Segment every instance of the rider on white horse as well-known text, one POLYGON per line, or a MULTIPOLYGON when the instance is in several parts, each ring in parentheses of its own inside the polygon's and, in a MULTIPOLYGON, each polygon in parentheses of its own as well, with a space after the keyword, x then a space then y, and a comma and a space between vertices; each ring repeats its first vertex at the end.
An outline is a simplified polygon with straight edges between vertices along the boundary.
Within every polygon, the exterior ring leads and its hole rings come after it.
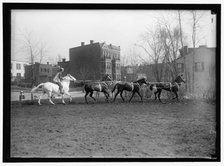
POLYGON ((64 68, 62 68, 59 66, 58 72, 53 79, 53 81, 57 84, 58 84, 60 92, 61 93, 63 94, 64 93, 62 84, 61 83, 62 78, 62 74, 64 70, 64 68))
MULTIPOLYGON (((32 89, 31 92, 32 93, 33 93, 40 88, 42 89, 42 93, 39 97, 38 104, 41 105, 41 103, 40 102, 43 95, 48 94, 48 98, 50 103, 53 104, 54 104, 52 100, 51 99, 53 93, 55 94, 59 94, 61 93, 59 89, 59 86, 57 84, 49 82, 44 82, 46 83, 41 83, 37 86, 32 89)), ((70 93, 69 94, 69 89, 70 81, 74 81, 75 83, 76 79, 74 77, 69 74, 67 74, 64 78, 63 76, 61 83, 63 87, 63 92, 61 96, 62 96, 62 103, 65 104, 64 97, 64 95, 68 95, 70 98, 70 102, 72 101, 72 97, 70 93)))

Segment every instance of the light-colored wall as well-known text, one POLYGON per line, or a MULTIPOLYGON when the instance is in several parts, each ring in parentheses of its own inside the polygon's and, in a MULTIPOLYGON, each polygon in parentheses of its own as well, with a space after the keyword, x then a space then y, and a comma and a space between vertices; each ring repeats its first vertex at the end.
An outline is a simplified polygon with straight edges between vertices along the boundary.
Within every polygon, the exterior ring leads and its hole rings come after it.
MULTIPOLYGON (((216 57, 215 53, 215 49, 212 49, 204 47, 200 47, 195 50, 194 61, 195 62, 203 62, 204 64, 204 70, 199 72, 197 72, 194 70, 193 57, 193 53, 191 53, 185 56, 186 73, 185 77, 187 85, 187 91, 198 95, 200 96, 202 95, 209 90, 214 89, 215 89, 216 78, 215 73, 216 68, 215 67, 215 57, 216 57), (193 80, 193 71, 194 73, 194 83, 193 80), (193 84, 194 86, 194 92, 192 91, 193 89, 193 84)), ((179 59, 178 58, 177 63, 184 63, 184 57, 183 57, 179 59)))
POLYGON ((24 77, 25 71, 24 65, 28 65, 29 63, 28 62, 16 61, 12 60, 11 63, 11 72, 13 77, 16 77, 17 75, 17 73, 21 73, 21 77, 24 77), (21 66, 21 68, 20 69, 16 69, 16 64, 20 64, 21 66))

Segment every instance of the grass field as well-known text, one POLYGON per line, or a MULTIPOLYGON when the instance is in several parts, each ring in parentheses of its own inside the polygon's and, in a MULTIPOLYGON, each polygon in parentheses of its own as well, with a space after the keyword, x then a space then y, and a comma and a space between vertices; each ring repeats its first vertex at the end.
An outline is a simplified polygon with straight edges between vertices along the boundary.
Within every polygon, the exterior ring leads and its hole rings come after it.
POLYGON ((215 127, 216 123, 215 114, 215 104, 197 101, 184 100, 178 103, 174 102, 164 104, 150 100, 145 100, 142 104, 137 97, 132 103, 122 103, 120 99, 113 103, 107 103, 102 99, 94 104, 84 104, 84 98, 76 98, 73 102, 67 105, 62 105, 58 100, 58 104, 53 106, 48 103, 48 101, 44 101, 42 106, 38 106, 36 102, 34 105, 12 103, 11 110, 11 157, 115 157, 124 158, 122 157, 153 158, 161 157, 168 158, 192 158, 209 157, 215 153, 215 144, 216 134, 215 127))

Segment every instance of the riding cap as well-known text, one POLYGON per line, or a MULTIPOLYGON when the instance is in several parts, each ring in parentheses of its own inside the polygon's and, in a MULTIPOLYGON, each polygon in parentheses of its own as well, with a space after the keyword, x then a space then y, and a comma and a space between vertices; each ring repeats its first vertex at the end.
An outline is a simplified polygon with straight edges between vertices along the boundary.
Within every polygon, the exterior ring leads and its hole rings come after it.
POLYGON ((60 68, 59 71, 63 72, 64 70, 64 68, 60 68))

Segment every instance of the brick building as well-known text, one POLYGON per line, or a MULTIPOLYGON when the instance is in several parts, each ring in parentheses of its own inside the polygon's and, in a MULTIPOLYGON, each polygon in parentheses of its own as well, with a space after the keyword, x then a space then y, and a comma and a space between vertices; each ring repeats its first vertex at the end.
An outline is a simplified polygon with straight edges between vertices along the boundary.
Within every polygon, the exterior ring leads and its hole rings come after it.
POLYGON ((25 81, 28 82, 32 82, 34 78, 34 85, 36 85, 40 83, 47 82, 49 81, 52 82, 53 78, 56 74, 58 69, 57 66, 54 66, 48 63, 46 64, 41 64, 36 62, 35 64, 31 65, 29 65, 25 66, 25 81))
POLYGON ((115 46, 111 44, 101 43, 97 42, 95 44, 93 40, 90 40, 90 43, 85 45, 85 43, 81 41, 81 45, 77 47, 71 48, 69 50, 69 56, 70 60, 66 62, 65 60, 57 64, 65 68, 65 73, 68 73, 72 75, 79 80, 101 80, 102 78, 105 74, 109 74, 113 80, 121 80, 120 58, 120 48, 119 46, 115 46))

